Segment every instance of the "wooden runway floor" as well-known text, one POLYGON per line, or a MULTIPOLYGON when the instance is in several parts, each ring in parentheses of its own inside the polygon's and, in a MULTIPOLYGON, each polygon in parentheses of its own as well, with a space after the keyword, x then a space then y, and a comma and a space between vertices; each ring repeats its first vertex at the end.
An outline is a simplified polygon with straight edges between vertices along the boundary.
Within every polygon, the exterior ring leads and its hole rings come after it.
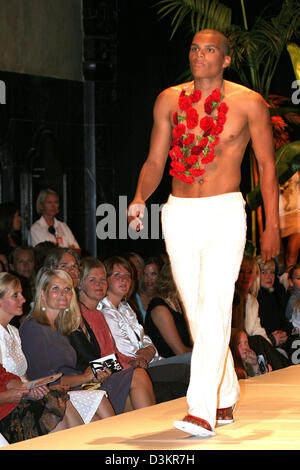
POLYGON ((75 428, 51 434, 1 448, 1 450, 117 450, 135 451, 166 450, 170 451, 227 450, 300 450, 300 366, 297 365, 261 376, 240 381, 241 395, 235 411, 235 423, 216 428, 216 436, 208 439, 201 439, 189 436, 173 427, 173 421, 182 418, 186 413, 187 408, 185 397, 175 400, 85 425, 75 428))

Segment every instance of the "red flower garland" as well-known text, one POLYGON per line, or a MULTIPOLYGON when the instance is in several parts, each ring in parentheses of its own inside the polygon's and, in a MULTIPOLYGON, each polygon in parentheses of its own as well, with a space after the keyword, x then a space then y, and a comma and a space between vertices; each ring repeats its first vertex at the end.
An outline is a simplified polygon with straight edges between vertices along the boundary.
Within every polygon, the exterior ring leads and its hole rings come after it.
POLYGON ((176 127, 173 130, 173 138, 169 154, 171 158, 171 167, 169 172, 172 176, 189 184, 193 183, 196 178, 204 174, 206 170, 200 167, 200 163, 204 165, 212 162, 215 157, 214 148, 219 142, 219 136, 223 130, 224 125, 226 121, 226 114, 228 110, 226 103, 222 102, 223 96, 219 89, 215 89, 206 99, 204 105, 204 109, 207 115, 200 120, 197 112, 193 107, 193 103, 198 102, 201 98, 201 90, 196 90, 188 96, 183 89, 178 100, 179 109, 185 113, 178 114, 176 111, 173 116, 173 121, 176 127), (196 135, 188 131, 197 127, 198 123, 201 130, 201 135, 196 135), (217 108, 217 115, 212 114, 217 108), (186 120, 186 125, 180 122, 186 120))

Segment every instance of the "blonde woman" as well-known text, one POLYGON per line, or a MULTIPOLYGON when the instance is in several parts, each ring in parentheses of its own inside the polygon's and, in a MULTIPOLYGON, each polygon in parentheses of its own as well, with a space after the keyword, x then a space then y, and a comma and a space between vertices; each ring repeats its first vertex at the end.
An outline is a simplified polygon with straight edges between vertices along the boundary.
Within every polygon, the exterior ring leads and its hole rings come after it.
POLYGON ((111 373, 107 370, 98 372, 97 377, 95 377, 91 368, 87 367, 83 373, 76 368, 76 354, 67 337, 80 326, 81 316, 71 278, 65 271, 57 270, 42 269, 37 276, 35 304, 32 314, 21 324, 20 333, 23 350, 27 360, 28 366, 27 372, 30 379, 60 372, 64 375, 60 378, 60 384, 70 387, 70 399, 85 423, 115 415, 114 411, 104 391, 100 390, 82 390, 82 384, 93 382, 105 382, 111 373))
POLYGON ((20 317, 23 312, 22 308, 25 301, 22 292, 20 280, 10 273, 4 272, 0 274, 0 364, 4 374, 11 381, 10 385, 4 381, 1 385, 1 404, 13 401, 15 405, 11 407, 3 406, 0 411, 0 432, 5 436, 9 443, 15 442, 51 432, 60 430, 79 425, 84 422, 71 403, 65 389, 59 386, 40 386, 29 391, 22 387, 22 383, 27 382, 27 362, 22 350, 19 332, 10 322, 13 317, 20 317), (12 390, 13 395, 9 397, 12 390))

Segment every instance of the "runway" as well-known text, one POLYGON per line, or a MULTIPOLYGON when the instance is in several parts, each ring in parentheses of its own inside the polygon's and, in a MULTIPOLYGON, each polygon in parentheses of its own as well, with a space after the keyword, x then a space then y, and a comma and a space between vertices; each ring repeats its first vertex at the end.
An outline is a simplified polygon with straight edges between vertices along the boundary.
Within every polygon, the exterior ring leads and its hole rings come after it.
POLYGON ((115 451, 168 451, 174 453, 204 450, 239 450, 243 451, 248 450, 300 450, 300 366, 296 365, 288 368, 266 374, 261 376, 240 381, 241 395, 234 414, 234 423, 216 428, 216 436, 208 439, 201 439, 190 436, 174 428, 172 424, 174 420, 181 419, 186 413, 187 409, 185 397, 175 400, 74 428, 25 441, 1 448, 1 450, 91 450, 114 451, 112 455, 116 458, 115 451))

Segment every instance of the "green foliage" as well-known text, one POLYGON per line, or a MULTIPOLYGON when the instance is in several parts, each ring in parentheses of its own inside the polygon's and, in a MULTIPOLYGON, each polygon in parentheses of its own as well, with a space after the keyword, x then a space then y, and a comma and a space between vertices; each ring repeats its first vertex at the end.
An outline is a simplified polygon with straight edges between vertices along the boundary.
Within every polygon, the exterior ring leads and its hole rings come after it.
POLYGON ((222 30, 226 30, 231 24, 231 20, 232 10, 228 7, 223 5, 217 0, 160 0, 157 5, 161 6, 157 13, 163 18, 170 14, 174 14, 173 18, 171 22, 172 30, 171 38, 173 37, 179 27, 189 15, 190 17, 190 27, 193 34, 201 29, 208 28, 212 28, 222 30))
POLYGON ((237 71, 244 85, 267 97, 269 93, 272 79, 276 71, 281 56, 287 45, 292 39, 296 40, 300 34, 300 0, 283 0, 280 12, 275 16, 271 17, 267 16, 267 9, 257 17, 252 27, 248 29, 246 14, 243 0, 241 0, 241 7, 243 11, 244 26, 232 24, 232 10, 217 0, 160 0, 157 5, 159 6, 158 15, 162 18, 168 15, 173 15, 171 22, 172 38, 181 25, 186 24, 189 17, 190 23, 191 35, 203 28, 214 28, 220 30, 228 36, 231 44, 231 67, 237 71))

